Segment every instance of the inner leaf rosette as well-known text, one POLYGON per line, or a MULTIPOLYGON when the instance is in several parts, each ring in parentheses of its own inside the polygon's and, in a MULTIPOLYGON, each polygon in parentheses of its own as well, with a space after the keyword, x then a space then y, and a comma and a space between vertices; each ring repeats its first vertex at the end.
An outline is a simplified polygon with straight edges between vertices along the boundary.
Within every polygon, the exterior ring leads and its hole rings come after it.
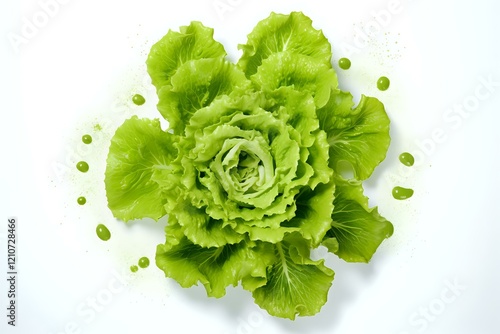
MULTIPOLYGON (((316 226, 316 233, 306 235, 307 240, 317 244, 329 227, 329 212, 325 212, 324 217, 298 221, 300 211, 307 211, 307 206, 296 205, 299 197, 311 194, 318 183, 329 183, 332 172, 328 165, 326 136, 318 127, 314 111, 308 114, 307 109, 315 107, 312 96, 290 90, 289 94, 302 104, 302 117, 310 116, 311 120, 299 120, 285 110, 289 107, 278 99, 270 99, 262 93, 254 93, 237 97, 225 96, 193 114, 179 145, 179 156, 176 162, 183 172, 179 179, 178 189, 183 200, 173 197, 167 206, 172 207, 171 214, 183 228, 187 238, 206 247, 219 246, 236 241, 229 237, 199 239, 200 228, 211 234, 210 224, 217 221, 221 228, 229 228, 233 231, 228 235, 240 234, 242 240, 247 236, 251 240, 278 242, 288 233, 301 230, 302 225, 316 226), (316 154, 312 160, 310 151, 323 150, 323 154, 316 154), (321 165, 317 169, 323 173, 317 176, 312 165, 321 165), (193 219, 193 211, 201 219, 193 219), (187 209, 191 214, 185 215, 187 209)), ((325 198, 325 205, 331 206, 334 191, 329 198, 325 198)))

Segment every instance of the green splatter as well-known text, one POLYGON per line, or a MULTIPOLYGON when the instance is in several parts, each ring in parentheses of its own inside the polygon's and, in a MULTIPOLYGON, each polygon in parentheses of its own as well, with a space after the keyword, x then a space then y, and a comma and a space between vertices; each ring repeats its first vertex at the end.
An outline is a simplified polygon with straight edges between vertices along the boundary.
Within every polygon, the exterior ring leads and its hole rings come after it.
POLYGON ((377 82, 377 88, 382 91, 384 91, 388 89, 390 85, 390 81, 387 77, 383 76, 379 78, 377 82))
POLYGON ((409 167, 414 165, 414 158, 410 153, 406 152, 405 152, 401 154, 400 154, 399 158, 400 162, 409 167))
POLYGON ((139 267, 143 268, 147 268, 149 265, 150 264, 150 260, 146 257, 143 257, 139 259, 138 263, 139 267))
POLYGON ((350 68, 351 66, 351 61, 347 58, 340 58, 338 62, 340 68, 344 70, 346 70, 350 68))
POLYGON ((79 171, 84 173, 88 171, 89 170, 89 166, 87 162, 83 161, 79 161, 81 162, 78 162, 76 166, 79 171))
POLYGON ((90 135, 86 134, 87 135, 82 136, 82 142, 86 144, 88 144, 92 143, 92 137, 90 135))
POLYGON ((398 200, 402 200, 410 198, 414 194, 414 190, 397 186, 393 188, 392 193, 393 197, 398 200))
POLYGON ((130 268, 131 272, 135 272, 134 273, 138 271, 138 267, 137 265, 134 265, 130 266, 130 268))
POLYGON ((102 240, 105 241, 109 240, 111 236, 111 234, 109 230, 105 225, 101 224, 99 224, 96 229, 97 236, 102 240))
POLYGON ((144 104, 146 102, 145 98, 141 95, 139 94, 135 94, 132 98, 133 103, 139 106, 144 104))

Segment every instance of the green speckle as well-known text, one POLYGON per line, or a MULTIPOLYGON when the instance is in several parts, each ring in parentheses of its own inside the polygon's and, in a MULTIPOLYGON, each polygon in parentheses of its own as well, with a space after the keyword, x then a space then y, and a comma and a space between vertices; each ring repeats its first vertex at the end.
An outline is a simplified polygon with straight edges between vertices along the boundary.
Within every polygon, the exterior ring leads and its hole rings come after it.
POLYGON ((400 162, 409 167, 414 165, 414 158, 410 153, 406 152, 405 152, 401 154, 400 154, 399 158, 400 162))
POLYGON ((97 235, 101 240, 106 241, 110 239, 111 235, 110 231, 109 230, 105 225, 101 224, 100 224, 96 227, 96 231, 97 235))
POLYGON ((147 268, 149 265, 150 264, 150 260, 146 257, 143 257, 139 259, 138 263, 139 267, 143 268, 147 268))
POLYGON ((97 131, 101 131, 102 130, 102 126, 100 124, 96 124, 95 126, 94 124, 94 130, 97 131))
POLYGON ((132 98, 133 103, 139 106, 144 104, 145 103, 145 99, 142 95, 138 94, 135 94, 132 98))
POLYGON ((87 162, 83 161, 79 161, 81 162, 78 162, 76 166, 79 171, 84 173, 88 171, 89 170, 89 166, 87 162))
POLYGON ((351 66, 351 61, 347 58, 340 58, 338 62, 340 68, 344 70, 346 70, 350 68, 351 66))
POLYGON ((92 143, 92 137, 90 135, 86 134, 87 135, 82 136, 82 142, 86 144, 88 144, 92 143))
POLYGON ((414 190, 397 186, 393 188, 392 193, 393 197, 398 200, 402 200, 410 198, 414 194, 414 190))
POLYGON ((383 76, 379 78, 377 82, 377 88, 382 91, 384 91, 388 89, 390 85, 390 81, 387 77, 383 76))
POLYGON ((138 267, 137 265, 134 265, 130 266, 130 268, 131 272, 135 272, 134 273, 138 271, 138 267))
POLYGON ((77 203, 80 205, 84 205, 86 202, 86 198, 82 196, 77 199, 77 203))

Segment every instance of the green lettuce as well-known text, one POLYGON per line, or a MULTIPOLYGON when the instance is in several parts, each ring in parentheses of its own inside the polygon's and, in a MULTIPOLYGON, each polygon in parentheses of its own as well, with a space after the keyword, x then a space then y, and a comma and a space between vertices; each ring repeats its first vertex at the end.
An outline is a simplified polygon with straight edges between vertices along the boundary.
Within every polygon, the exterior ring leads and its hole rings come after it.
POLYGON ((105 182, 108 205, 114 216, 124 221, 148 217, 156 220, 168 214, 165 243, 157 246, 156 265, 168 276, 185 288, 202 283, 210 297, 223 297, 227 287, 240 284, 253 295, 256 303, 274 316, 292 319, 317 314, 326 301, 335 273, 320 260, 311 260, 310 251, 322 245, 347 262, 368 262, 384 239, 392 234, 394 226, 369 206, 361 184, 385 157, 390 142, 388 117, 382 103, 375 98, 363 96, 355 108, 351 94, 338 90, 338 78, 331 64, 331 45, 320 30, 313 28, 311 19, 298 11, 287 15, 271 13, 270 17, 258 23, 245 44, 239 46, 243 53, 236 65, 228 61, 223 46, 213 39, 213 30, 196 21, 176 32, 171 31, 152 47, 146 63, 158 96, 158 112, 168 121, 169 129, 163 131, 158 120, 141 119, 135 116, 123 123, 112 138, 106 166, 105 182), (343 161, 351 164, 355 174, 352 180, 342 179, 340 166, 343 161))
POLYGON ((378 208, 369 208, 368 203, 368 198, 363 195, 363 189, 361 184, 357 182, 353 184, 345 180, 337 180, 337 185, 332 216, 331 228, 325 235, 324 245, 331 251, 344 260, 350 262, 363 262, 368 263, 379 246, 384 239, 390 237, 393 233, 393 225, 378 213, 378 208), (333 244, 334 249, 330 249, 333 244))
POLYGON ((351 93, 339 91, 332 94, 329 101, 325 107, 319 109, 317 113, 322 128, 328 135, 328 140, 330 147, 330 166, 339 174, 339 162, 344 161, 351 163, 357 180, 365 180, 371 175, 377 165, 384 160, 390 143, 389 130, 390 122, 383 105, 377 98, 362 96, 359 105, 353 108, 354 104, 351 93))
POLYGON ((108 205, 115 217, 127 221, 133 219, 148 217, 157 220, 166 214, 164 206, 166 202, 162 193, 166 189, 153 180, 153 174, 160 170, 170 170, 172 162, 177 155, 177 150, 174 145, 177 140, 173 134, 162 131, 159 120, 140 119, 135 116, 123 123, 118 129, 112 139, 107 159, 107 167, 105 173, 105 182, 108 205))
POLYGON ((213 39, 213 29, 205 27, 202 23, 195 21, 188 26, 181 27, 179 32, 169 31, 162 39, 152 46, 146 62, 148 72, 152 80, 152 83, 158 91, 165 86, 170 85, 172 77, 183 64, 192 60, 206 59, 224 57, 226 54, 224 47, 213 39))
POLYGON ((248 77, 256 73, 262 62, 270 56, 287 50, 294 54, 305 55, 318 62, 331 67, 331 45, 323 34, 321 30, 316 30, 312 25, 312 20, 300 12, 293 12, 288 15, 273 13, 267 18, 258 23, 254 30, 249 34, 247 43, 238 46, 244 52, 238 63, 248 77))

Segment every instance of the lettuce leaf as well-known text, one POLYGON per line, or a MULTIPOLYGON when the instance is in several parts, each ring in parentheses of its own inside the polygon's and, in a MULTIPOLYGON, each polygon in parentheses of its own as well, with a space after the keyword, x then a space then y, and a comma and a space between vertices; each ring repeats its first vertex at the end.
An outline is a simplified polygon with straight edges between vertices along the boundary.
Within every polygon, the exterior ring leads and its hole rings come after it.
POLYGON ((213 39, 213 29, 205 27, 201 22, 194 21, 188 26, 184 26, 180 27, 180 33, 170 30, 165 36, 152 46, 146 62, 148 72, 152 80, 152 83, 158 91, 163 87, 170 84, 172 77, 181 65, 191 60, 222 57, 226 56, 226 52, 221 44, 213 39))
POLYGON ((164 206, 166 202, 162 189, 152 178, 156 170, 169 170, 172 162, 177 155, 176 145, 177 137, 161 130, 159 120, 139 119, 136 115, 122 123, 112 138, 106 163, 105 184, 108 206, 115 217, 127 221, 135 219, 148 217, 157 220, 166 214, 164 206))
POLYGON ((356 108, 352 108, 354 104, 351 93, 339 92, 332 95, 329 102, 317 112, 321 127, 328 135, 328 142, 330 146, 330 167, 340 174, 338 162, 347 161, 353 166, 355 179, 364 180, 368 178, 379 163, 384 160, 390 143, 390 121, 383 105, 377 98, 362 96, 360 102, 356 108))
POLYGON ((182 133, 191 116, 198 110, 211 104, 212 101, 218 97, 228 94, 239 89, 244 91, 251 89, 250 83, 245 77, 244 73, 233 64, 227 61, 222 57, 205 59, 191 60, 186 62, 180 66, 171 78, 170 84, 162 87, 158 93, 159 100, 158 109, 162 116, 169 121, 170 127, 176 133, 182 133))
POLYGON ((248 36, 247 44, 239 45, 243 53, 238 63, 248 77, 256 73, 263 61, 273 54, 288 50, 294 53, 312 57, 321 63, 331 67, 331 45, 321 31, 313 28, 311 19, 300 12, 293 12, 288 15, 273 13, 266 19, 259 22, 254 29, 248 36))
POLYGON ((310 249, 306 242, 298 235, 292 235, 283 241, 274 245, 276 260, 268 270, 267 284, 253 291, 253 296, 257 304, 268 311, 272 315, 293 320, 297 316, 308 316, 316 314, 326 301, 328 292, 334 277, 334 272, 324 265, 324 260, 314 261, 310 259, 310 249))
POLYGON ((393 234, 393 225, 379 214, 377 208, 369 208, 368 203, 368 198, 364 196, 362 187, 360 183, 352 184, 345 180, 336 180, 337 185, 332 216, 331 228, 326 234, 324 243, 327 248, 344 260, 350 262, 363 262, 368 263, 383 240, 389 237, 393 234), (331 239, 335 239, 337 241, 332 243, 331 239))
POLYGON ((188 287, 202 283, 207 291, 207 295, 218 298, 225 295, 225 288, 230 285, 236 286, 242 279, 246 289, 252 291, 266 282, 266 269, 274 260, 274 255, 271 250, 272 245, 263 243, 249 244, 244 241, 236 244, 229 244, 218 247, 203 247, 188 240, 184 235, 181 228, 178 224, 172 223, 166 227, 167 237, 166 244, 157 246, 156 265, 164 271, 167 277, 174 278, 182 287, 188 287))
POLYGON ((337 87, 337 77, 335 71, 330 66, 320 62, 312 57, 293 53, 288 51, 271 54, 267 59, 265 59, 255 74, 251 76, 251 79, 258 89, 265 91, 273 91, 281 87, 286 87, 290 86, 299 91, 307 91, 313 96, 317 107, 323 107, 329 100, 331 91, 337 87))

